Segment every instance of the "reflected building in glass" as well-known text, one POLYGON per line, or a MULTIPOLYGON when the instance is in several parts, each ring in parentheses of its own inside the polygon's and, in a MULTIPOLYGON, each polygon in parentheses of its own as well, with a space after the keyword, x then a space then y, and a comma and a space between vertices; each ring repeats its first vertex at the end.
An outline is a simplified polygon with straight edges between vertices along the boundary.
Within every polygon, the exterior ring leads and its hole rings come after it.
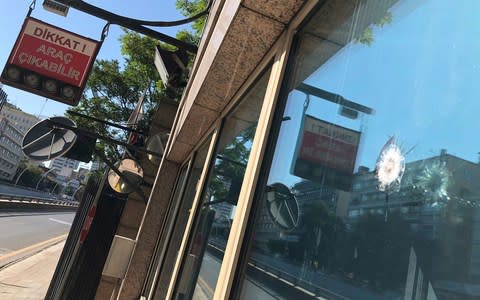
POLYGON ((244 1, 221 0, 213 2, 195 60, 172 127, 147 205, 135 202, 124 211, 116 234, 135 239, 135 247, 129 258, 123 278, 100 277, 97 299, 236 299, 266 299, 471 300, 480 298, 480 167, 478 160, 480 124, 478 120, 480 86, 477 82, 480 74, 480 2, 436 0, 324 0, 244 1))
MULTIPOLYGON (((455 295, 463 297, 472 297, 471 291, 476 289, 474 283, 479 281, 480 235, 480 189, 478 183, 480 179, 480 163, 469 161, 449 154, 443 148, 439 155, 432 157, 407 163, 399 190, 388 194, 388 204, 386 192, 378 191, 378 179, 375 171, 370 171, 365 167, 360 167, 355 176, 346 222, 350 231, 354 232, 370 222, 372 226, 388 226, 387 222, 394 222, 399 230, 396 234, 408 236, 407 241, 416 257, 416 263, 422 270, 424 279, 436 282, 432 285, 447 299, 455 295)), ((404 257, 413 254, 403 253, 404 257)))

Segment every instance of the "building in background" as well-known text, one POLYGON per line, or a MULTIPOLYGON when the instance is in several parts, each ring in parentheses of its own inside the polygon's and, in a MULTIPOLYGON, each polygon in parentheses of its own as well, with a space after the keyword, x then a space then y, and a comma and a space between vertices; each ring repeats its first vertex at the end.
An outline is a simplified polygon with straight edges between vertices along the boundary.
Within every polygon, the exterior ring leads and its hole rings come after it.
POLYGON ((16 127, 23 135, 35 124, 41 120, 39 118, 31 114, 27 113, 23 111, 11 104, 7 102, 1 111, 1 116, 5 117, 11 124, 11 125, 16 127))
POLYGON ((0 82, 0 111, 1 111, 3 107, 7 100, 7 96, 8 96, 6 92, 3 90, 3 86, 0 82))
POLYGON ((94 171, 96 171, 104 168, 104 163, 100 162, 102 161, 97 160, 93 160, 91 163, 90 169, 89 170, 93 172, 94 171))
POLYGON ((353 232, 368 224, 374 224, 379 219, 396 223, 397 236, 413 236, 414 243, 412 249, 417 257, 417 263, 431 276, 431 280, 437 281, 438 288, 444 292, 451 293, 461 285, 459 282, 476 282, 480 277, 480 225, 479 221, 480 209, 480 188, 478 184, 480 177, 480 164, 447 153, 443 148, 439 155, 407 163, 405 167, 405 172, 398 190, 393 190, 388 193, 378 190, 378 182, 375 171, 370 171, 364 167, 360 168, 354 179, 351 199, 348 209, 347 226, 353 232))
POLYGON ((0 115, 0 179, 3 180, 11 181, 15 175, 19 164, 21 159, 23 155, 21 148, 21 143, 23 135, 11 122, 4 117, 0 115))
POLYGON ((48 167, 51 168, 55 169, 55 173, 57 174, 57 179, 60 180, 65 181, 72 176, 73 172, 79 167, 80 162, 75 160, 64 157, 59 157, 54 159, 50 162, 48 167))
POLYGON ((0 86, 0 156, 0 179, 10 181, 14 178, 20 162, 24 157, 21 147, 23 137, 29 128, 40 120, 35 116, 22 111, 13 105, 7 102, 7 95, 0 86))

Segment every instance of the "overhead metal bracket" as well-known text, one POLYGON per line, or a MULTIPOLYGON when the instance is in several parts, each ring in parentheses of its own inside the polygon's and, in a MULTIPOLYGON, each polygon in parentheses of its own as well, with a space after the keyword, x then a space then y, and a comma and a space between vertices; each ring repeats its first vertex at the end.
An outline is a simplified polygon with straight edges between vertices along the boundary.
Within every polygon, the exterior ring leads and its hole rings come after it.
POLYGON ((198 51, 198 47, 194 45, 177 39, 144 26, 143 23, 149 23, 121 16, 87 3, 81 0, 55 0, 58 2, 83 12, 105 20, 111 24, 116 24, 161 41, 194 54, 198 51))

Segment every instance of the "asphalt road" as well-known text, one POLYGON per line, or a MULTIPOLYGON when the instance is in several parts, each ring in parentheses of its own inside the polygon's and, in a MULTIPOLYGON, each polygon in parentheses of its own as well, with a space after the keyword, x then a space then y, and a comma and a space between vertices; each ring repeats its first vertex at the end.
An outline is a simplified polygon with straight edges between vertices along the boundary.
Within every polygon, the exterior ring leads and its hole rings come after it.
MULTIPOLYGON (((259 264, 263 270, 277 274, 281 273, 280 278, 292 283, 300 279, 304 282, 308 282, 313 285, 323 288, 327 292, 337 294, 339 298, 350 299, 365 299, 374 300, 393 299, 402 298, 399 294, 392 292, 381 294, 367 288, 353 285, 339 279, 320 272, 317 272, 285 260, 253 252, 251 259, 259 264)), ((242 290, 243 297, 240 299, 259 299, 263 300, 278 299, 286 299, 281 295, 285 294, 283 283, 279 281, 265 282, 258 278, 252 278, 253 273, 247 272, 246 281, 242 290)), ((204 291, 213 293, 218 277, 220 268, 221 260, 211 253, 210 254, 207 246, 199 274, 199 280, 204 291)), ((217 240, 215 243, 221 247, 222 241, 217 240)))
POLYGON ((24 215, 8 216, 0 216, 0 257, 9 253, 59 236, 68 233, 70 227, 75 215, 75 212, 52 212, 39 214, 25 213, 24 215))
POLYGON ((37 197, 47 199, 55 199, 55 196, 52 195, 48 193, 31 189, 27 189, 20 186, 12 186, 1 184, 0 185, 0 196, 1 194, 14 195, 24 196, 37 197))

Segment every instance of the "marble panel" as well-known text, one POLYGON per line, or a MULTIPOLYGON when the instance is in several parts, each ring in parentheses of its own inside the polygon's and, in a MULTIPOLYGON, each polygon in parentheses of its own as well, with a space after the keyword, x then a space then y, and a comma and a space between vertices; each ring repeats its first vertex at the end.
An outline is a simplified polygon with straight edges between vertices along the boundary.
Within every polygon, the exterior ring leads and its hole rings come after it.
POLYGON ((242 5, 278 21, 287 25, 293 17, 300 9, 305 2, 308 2, 305 0, 244 0, 242 5))

